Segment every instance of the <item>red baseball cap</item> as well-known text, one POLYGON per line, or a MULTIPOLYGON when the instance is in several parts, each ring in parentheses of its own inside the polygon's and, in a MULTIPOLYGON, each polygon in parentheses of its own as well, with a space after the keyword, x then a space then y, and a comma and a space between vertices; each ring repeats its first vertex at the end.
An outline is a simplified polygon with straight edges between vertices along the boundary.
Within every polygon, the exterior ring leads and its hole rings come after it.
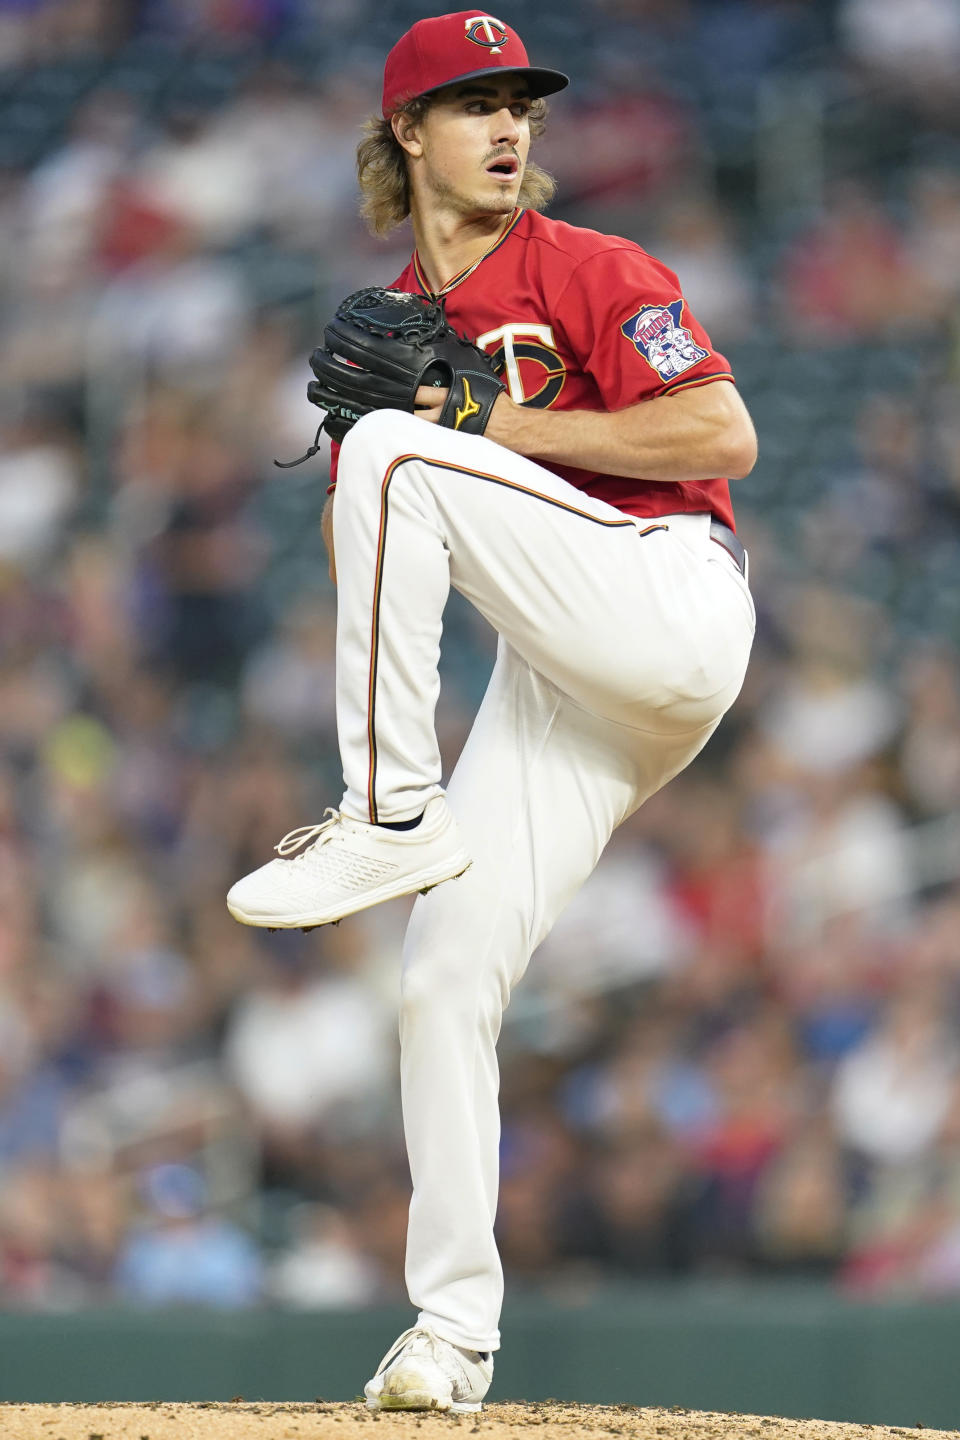
POLYGON ((412 99, 456 82, 500 71, 519 72, 526 78, 533 98, 557 92, 568 85, 570 79, 560 71, 530 66, 525 47, 515 31, 493 16, 472 9, 417 21, 390 50, 385 64, 383 95, 383 116, 387 119, 412 99))

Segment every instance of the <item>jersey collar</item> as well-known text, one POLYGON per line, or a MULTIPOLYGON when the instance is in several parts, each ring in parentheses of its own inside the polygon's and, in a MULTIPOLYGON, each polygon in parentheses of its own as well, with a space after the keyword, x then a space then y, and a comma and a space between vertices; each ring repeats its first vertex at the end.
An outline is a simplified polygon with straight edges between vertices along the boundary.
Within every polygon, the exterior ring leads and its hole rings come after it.
POLYGON ((490 247, 473 262, 450 280, 435 294, 431 291, 420 262, 418 253, 414 250, 413 267, 417 281, 423 292, 429 299, 439 299, 445 296, 471 276, 486 259, 497 251, 505 242, 517 225, 525 212, 523 208, 518 207, 508 221, 505 227, 490 247))

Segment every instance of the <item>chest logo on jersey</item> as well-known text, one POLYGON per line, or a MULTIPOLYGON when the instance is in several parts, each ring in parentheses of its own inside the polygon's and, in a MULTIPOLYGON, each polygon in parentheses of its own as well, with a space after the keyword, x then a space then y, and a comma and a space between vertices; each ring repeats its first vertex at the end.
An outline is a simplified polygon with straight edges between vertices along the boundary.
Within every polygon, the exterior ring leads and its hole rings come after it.
POLYGON ((508 38, 507 32, 503 22, 489 15, 469 16, 465 21, 465 30, 466 38, 473 43, 488 48, 491 54, 500 53, 508 38))
POLYGON ((697 345, 689 329, 680 324, 684 300, 678 300, 666 305, 646 305, 620 327, 623 334, 664 381, 672 380, 709 356, 709 352, 697 345))
POLYGON ((474 343, 487 354, 496 373, 504 378, 513 402, 533 408, 550 408, 562 390, 566 379, 566 368, 557 350, 552 326, 522 322, 502 326, 479 335, 474 343))

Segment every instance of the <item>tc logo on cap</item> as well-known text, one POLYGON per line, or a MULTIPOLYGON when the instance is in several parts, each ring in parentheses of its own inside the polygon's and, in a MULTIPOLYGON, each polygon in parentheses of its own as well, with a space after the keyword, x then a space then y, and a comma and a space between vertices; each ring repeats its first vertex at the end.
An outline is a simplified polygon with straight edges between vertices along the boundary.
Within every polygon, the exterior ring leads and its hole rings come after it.
POLYGON ((508 37, 506 27, 502 22, 494 17, 486 15, 469 17, 465 21, 466 38, 479 46, 484 46, 493 54, 499 54, 508 37))

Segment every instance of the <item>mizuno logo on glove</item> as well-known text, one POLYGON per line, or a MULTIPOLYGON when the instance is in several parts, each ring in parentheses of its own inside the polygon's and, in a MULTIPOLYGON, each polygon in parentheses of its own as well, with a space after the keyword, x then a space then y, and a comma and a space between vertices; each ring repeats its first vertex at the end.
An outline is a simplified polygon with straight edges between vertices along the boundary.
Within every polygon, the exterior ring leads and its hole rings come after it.
POLYGON ((455 422, 452 428, 457 431, 465 421, 480 413, 482 407, 473 400, 468 379, 464 376, 462 381, 464 396, 463 406, 457 409, 455 415, 455 422))

